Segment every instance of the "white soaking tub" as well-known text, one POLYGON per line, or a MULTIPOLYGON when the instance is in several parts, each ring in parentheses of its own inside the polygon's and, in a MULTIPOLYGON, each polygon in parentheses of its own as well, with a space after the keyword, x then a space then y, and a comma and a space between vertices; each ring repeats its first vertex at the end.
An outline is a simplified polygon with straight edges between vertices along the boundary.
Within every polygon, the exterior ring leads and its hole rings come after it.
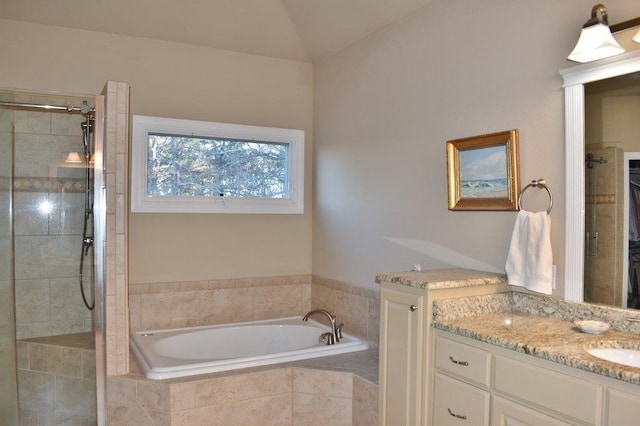
POLYGON ((177 329, 143 331, 132 334, 130 339, 133 352, 147 378, 154 379, 165 379, 266 365, 358 351, 369 349, 367 342, 346 334, 334 346, 319 342, 320 335, 329 331, 329 328, 311 319, 304 323, 301 317, 289 317, 279 319, 177 329))

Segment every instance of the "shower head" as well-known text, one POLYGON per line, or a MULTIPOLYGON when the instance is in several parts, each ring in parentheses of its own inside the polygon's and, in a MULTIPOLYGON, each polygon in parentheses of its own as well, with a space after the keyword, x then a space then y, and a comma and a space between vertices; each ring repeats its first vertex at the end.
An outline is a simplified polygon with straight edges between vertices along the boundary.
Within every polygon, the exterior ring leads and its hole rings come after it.
POLYGON ((86 114, 87 114, 92 111, 92 110, 89 106, 87 101, 83 101, 81 107, 80 105, 80 109, 81 113, 86 114))

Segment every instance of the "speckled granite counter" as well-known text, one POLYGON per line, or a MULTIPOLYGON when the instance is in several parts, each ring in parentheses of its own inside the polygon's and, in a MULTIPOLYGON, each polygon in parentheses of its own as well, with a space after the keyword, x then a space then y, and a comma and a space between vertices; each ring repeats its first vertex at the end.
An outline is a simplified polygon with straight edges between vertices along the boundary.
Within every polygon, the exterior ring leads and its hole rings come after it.
POLYGON ((640 324, 627 321, 630 316, 640 317, 640 312, 634 313, 627 310, 587 304, 566 302, 555 298, 513 292, 492 295, 434 301, 433 327, 522 353, 634 384, 640 385, 640 369, 602 360, 587 353, 584 348, 599 347, 607 347, 640 349, 640 324), (600 335, 585 334, 578 330, 572 322, 584 319, 597 319, 608 322, 612 325, 611 329, 600 335))
POLYGON ((384 281, 417 288, 428 289, 439 289, 465 287, 494 284, 507 284, 507 279, 505 274, 501 274, 457 268, 450 269, 442 269, 418 271, 398 272, 390 273, 380 273, 376 275, 376 282, 379 283, 384 281))

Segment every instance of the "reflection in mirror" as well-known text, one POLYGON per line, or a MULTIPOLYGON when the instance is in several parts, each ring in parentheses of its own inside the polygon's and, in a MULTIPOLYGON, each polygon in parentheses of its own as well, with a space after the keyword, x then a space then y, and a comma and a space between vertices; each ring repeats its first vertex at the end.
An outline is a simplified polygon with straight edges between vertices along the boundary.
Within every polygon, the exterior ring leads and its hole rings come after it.
MULTIPOLYGON (((640 201, 640 190, 634 193, 633 167, 635 161, 627 158, 640 156, 640 125, 637 119, 640 115, 640 71, 585 84, 585 235, 584 268, 584 301, 622 307, 636 307, 640 274, 640 250, 635 248, 640 245, 640 231, 635 200, 640 201)), ((640 184, 640 175, 634 179, 640 184)))
MULTIPOLYGON (((639 106, 640 66, 640 51, 636 50, 613 58, 571 68, 561 71, 564 80, 566 133, 566 222, 565 249, 565 299, 573 301, 586 301, 625 307, 634 300, 633 286, 635 270, 628 257, 636 252, 629 249, 629 229, 637 215, 629 216, 628 203, 623 200, 629 198, 627 169, 634 152, 640 152, 639 106), (623 125, 625 121, 633 126, 623 125)), ((637 276, 640 282, 640 267, 637 276)))

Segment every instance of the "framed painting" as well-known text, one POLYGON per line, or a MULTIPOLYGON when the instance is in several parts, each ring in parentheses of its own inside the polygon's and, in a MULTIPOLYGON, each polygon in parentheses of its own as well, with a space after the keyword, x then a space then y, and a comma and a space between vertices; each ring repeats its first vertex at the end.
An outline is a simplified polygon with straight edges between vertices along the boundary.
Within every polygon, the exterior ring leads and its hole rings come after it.
POLYGON ((519 160, 518 129, 447 141, 448 199, 449 210, 480 210, 511 211, 518 210, 518 195, 520 191, 519 160))

